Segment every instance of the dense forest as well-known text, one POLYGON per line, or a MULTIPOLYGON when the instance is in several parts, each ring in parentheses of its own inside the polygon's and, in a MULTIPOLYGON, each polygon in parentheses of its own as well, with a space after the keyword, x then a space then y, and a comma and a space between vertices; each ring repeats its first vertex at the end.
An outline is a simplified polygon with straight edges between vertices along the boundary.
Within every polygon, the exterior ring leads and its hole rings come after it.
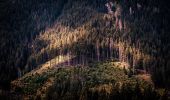
MULTIPOLYGON (((90 76, 100 80, 105 80, 111 82, 112 78, 108 80, 100 77, 106 77, 103 75, 95 74, 96 78, 91 72, 103 70, 103 73, 113 70, 110 75, 115 76, 115 82, 122 78, 118 75, 122 75, 123 79, 129 80, 128 82, 121 81, 122 83, 126 83, 119 92, 111 93, 111 95, 105 97, 101 91, 101 100, 120 99, 124 99, 127 97, 135 100, 139 100, 141 96, 148 100, 148 97, 151 93, 151 99, 160 99, 159 96, 155 96, 156 92, 149 87, 148 94, 144 92, 140 94, 132 95, 136 91, 143 91, 139 89, 142 83, 136 82, 135 79, 131 79, 132 76, 136 76, 140 73, 150 75, 154 85, 154 88, 164 88, 168 95, 170 87, 170 48, 169 19, 170 15, 169 6, 167 2, 159 0, 5 0, 0 2, 0 78, 0 90, 7 90, 9 91, 15 87, 11 82, 18 79, 22 82, 28 82, 32 79, 34 83, 34 78, 41 77, 40 82, 44 83, 50 75, 54 75, 53 71, 50 70, 47 76, 35 75, 28 79, 27 76, 31 71, 31 74, 42 67, 45 63, 49 63, 48 68, 59 68, 56 72, 55 78, 60 80, 55 80, 55 85, 48 90, 46 99, 53 99, 62 98, 66 89, 67 81, 60 79, 63 74, 69 77, 73 74, 84 77, 86 79, 90 76), (125 73, 117 71, 109 67, 105 67, 103 63, 109 66, 112 61, 122 62, 121 64, 125 63, 122 67, 125 73), (59 93, 56 89, 59 83, 63 92, 59 93), (135 90, 130 90, 132 83, 136 85, 135 90), (128 88, 131 93, 127 94, 128 88), (70 66, 74 66, 76 68, 70 68, 70 66), (53 98, 56 92, 56 98, 53 98), (129 81, 135 81, 135 82, 130 83, 129 81), (86 69, 87 65, 89 69, 86 69)), ((79 92, 84 91, 83 94, 79 97, 75 92, 75 96, 70 98, 77 100, 77 99, 86 100, 97 98, 100 94, 95 92, 94 94, 87 90, 81 86, 77 85, 80 90, 74 90, 79 92)), ((82 82, 81 78, 76 81, 77 82, 82 82)), ((90 86, 86 84, 84 87, 90 86)), ((73 80, 78 79, 74 77, 73 80)), ((72 85, 79 84, 80 83, 76 83, 72 85)), ((36 99, 40 97, 37 95, 36 99)), ((27 87, 33 87, 31 85, 27 87)), ((29 93, 28 91, 23 93, 29 93)), ((165 97, 161 97, 162 100, 165 97)))

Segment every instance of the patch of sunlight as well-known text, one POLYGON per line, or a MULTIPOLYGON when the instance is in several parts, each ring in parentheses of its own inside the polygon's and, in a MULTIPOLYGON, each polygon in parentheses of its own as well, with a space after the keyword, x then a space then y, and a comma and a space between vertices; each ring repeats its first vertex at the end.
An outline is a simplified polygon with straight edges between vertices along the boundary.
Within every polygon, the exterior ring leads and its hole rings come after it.
POLYGON ((68 63, 69 66, 69 61, 77 56, 69 55, 60 55, 48 61, 44 64, 40 65, 40 68, 37 70, 32 72, 37 73, 39 73, 40 74, 48 69, 54 68, 58 65, 64 63, 68 63))
POLYGON ((44 93, 47 93, 48 88, 52 86, 53 86, 53 85, 55 81, 53 80, 55 80, 54 77, 50 77, 52 78, 49 78, 45 84, 44 83, 42 87, 38 89, 36 94, 37 96, 41 96, 43 98, 44 97, 45 99, 46 94, 44 93))
POLYGON ((136 76, 138 79, 143 80, 151 84, 153 84, 153 82, 151 78, 151 75, 149 74, 140 74, 136 76))
POLYGON ((116 61, 111 63, 116 67, 120 68, 121 69, 125 69, 123 68, 128 69, 129 69, 130 66, 129 63, 125 62, 116 61))
POLYGON ((70 60, 75 58, 77 56, 71 55, 60 55, 58 56, 57 56, 54 58, 39 66, 35 69, 30 72, 25 74, 24 76, 19 79, 20 80, 21 80, 26 77, 29 76, 37 74, 42 74, 42 73, 47 71, 48 69, 57 68, 58 65, 64 63, 68 63, 69 66, 69 62, 70 60))
POLYGON ((110 83, 108 84, 102 84, 89 89, 91 91, 94 93, 95 92, 101 93, 104 92, 107 94, 111 94, 113 89, 113 85, 110 83))

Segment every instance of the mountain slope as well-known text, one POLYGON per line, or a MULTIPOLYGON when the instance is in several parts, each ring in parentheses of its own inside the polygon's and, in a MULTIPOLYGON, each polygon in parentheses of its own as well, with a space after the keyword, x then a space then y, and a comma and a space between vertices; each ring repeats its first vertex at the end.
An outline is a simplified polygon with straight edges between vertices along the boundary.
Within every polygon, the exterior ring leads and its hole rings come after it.
MULTIPOLYGON (((160 6, 156 3, 150 6, 152 2, 148 1, 147 3, 143 2, 138 2, 141 4, 142 8, 138 10, 134 10, 135 13, 133 15, 129 15, 127 11, 125 14, 126 16, 124 17, 126 28, 124 31, 116 31, 115 24, 115 18, 107 14, 107 12, 104 1, 97 0, 92 3, 89 1, 73 1, 68 3, 62 13, 56 21, 56 23, 51 27, 46 29, 44 33, 43 33, 35 39, 35 43, 33 46, 37 52, 33 53, 33 57, 36 61, 35 65, 30 65, 31 66, 35 66, 41 63, 44 58, 50 59, 58 55, 74 55, 86 58, 93 60, 97 60, 99 61, 103 59, 116 58, 120 61, 127 62, 133 67, 145 70, 153 74, 153 77, 156 83, 160 85, 161 84, 168 86, 169 82, 168 75, 169 68, 168 70, 168 52, 164 49, 168 49, 168 40, 166 44, 162 39, 164 33, 162 33, 163 29, 161 23, 160 14, 161 14, 160 6), (47 45, 41 47, 44 40, 47 45), (41 56, 46 55, 46 58, 41 56), (167 55, 163 54, 167 52, 167 55)), ((135 3, 131 3, 130 6, 135 5, 135 3)), ((29 60, 28 62, 28 67, 29 65, 29 60)), ((33 64, 32 61, 30 63, 33 64)))
POLYGON ((141 72, 150 74, 154 84, 157 86, 162 86, 165 88, 169 88, 170 81, 168 72, 170 71, 169 64, 169 40, 167 19, 168 11, 164 3, 157 0, 153 1, 149 0, 129 2, 117 1, 117 4, 122 7, 122 21, 124 28, 122 31, 116 28, 116 18, 109 14, 105 5, 107 2, 104 0, 54 0, 39 0, 33 1, 9 0, 2 3, 4 10, 1 11, 0 20, 2 20, 0 26, 1 30, 0 32, 1 37, 0 41, 1 45, 0 49, 2 58, 0 58, 0 76, 1 78, 0 83, 2 87, 14 79, 21 76, 26 77, 23 75, 32 70, 36 72, 34 69, 47 62, 49 63, 48 67, 69 66, 78 66, 76 65, 88 66, 90 62, 97 61, 98 62, 109 59, 115 59, 120 62, 127 63, 128 67, 127 69, 132 69, 134 74, 141 72), (66 56, 67 61, 62 62, 66 56), (133 13, 131 14, 130 8, 133 13), (165 17, 163 16, 166 11, 165 17))

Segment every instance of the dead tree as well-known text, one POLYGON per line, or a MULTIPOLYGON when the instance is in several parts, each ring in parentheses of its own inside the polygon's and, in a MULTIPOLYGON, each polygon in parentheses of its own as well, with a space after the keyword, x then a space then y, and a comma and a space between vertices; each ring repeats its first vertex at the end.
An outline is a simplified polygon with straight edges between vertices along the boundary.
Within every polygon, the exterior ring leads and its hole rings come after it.
POLYGON ((113 17, 115 17, 116 21, 115 22, 115 26, 116 30, 120 30, 120 32, 123 28, 122 19, 122 9, 121 5, 117 3, 118 4, 115 3, 114 5, 113 2, 109 2, 104 5, 107 7, 108 13, 110 15, 113 17), (114 12, 112 9, 114 6, 116 10, 114 12))

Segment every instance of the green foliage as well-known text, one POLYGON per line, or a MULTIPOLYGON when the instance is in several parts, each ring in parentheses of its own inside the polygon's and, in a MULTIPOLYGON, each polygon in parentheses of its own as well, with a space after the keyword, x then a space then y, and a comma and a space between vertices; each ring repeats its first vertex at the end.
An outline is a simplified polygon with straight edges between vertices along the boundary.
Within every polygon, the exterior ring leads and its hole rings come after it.
POLYGON ((37 91, 38 89, 42 87, 49 78, 52 77, 54 78, 54 82, 51 87, 46 88, 45 97, 41 97, 43 96, 39 95, 36 97, 47 99, 59 99, 64 100, 73 99, 77 99, 90 100, 88 99, 106 100, 117 99, 126 100, 126 98, 130 98, 132 100, 144 100, 150 98, 155 99, 153 100, 158 100, 159 96, 158 94, 150 83, 138 79, 134 77, 129 77, 124 73, 123 69, 118 68, 113 65, 114 62, 104 61, 105 62, 95 63, 91 63, 91 67, 85 68, 87 67, 70 67, 64 68, 50 69, 44 73, 39 75, 40 74, 34 74, 36 75, 26 77, 21 80, 21 82, 27 84, 20 88, 23 91, 15 89, 17 90, 14 91, 20 93, 27 95, 31 95, 34 97, 36 96, 31 94, 38 92, 37 91))

